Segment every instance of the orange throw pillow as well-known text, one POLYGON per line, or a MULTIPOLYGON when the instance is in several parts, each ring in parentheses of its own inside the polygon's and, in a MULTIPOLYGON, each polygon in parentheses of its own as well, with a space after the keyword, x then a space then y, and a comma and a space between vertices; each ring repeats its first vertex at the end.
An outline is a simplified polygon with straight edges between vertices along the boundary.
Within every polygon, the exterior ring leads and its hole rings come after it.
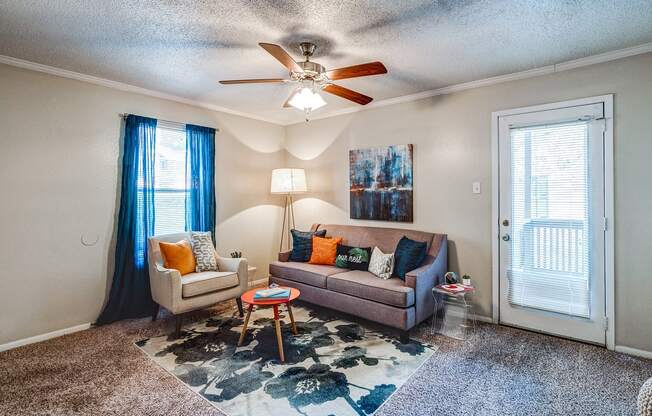
POLYGON ((335 265, 337 250, 337 245, 342 243, 342 237, 336 238, 329 238, 313 237, 312 242, 312 254, 309 263, 313 264, 335 265))
POLYGON ((160 249, 164 260, 164 267, 178 270, 182 276, 189 273, 195 272, 196 263, 195 260, 190 242, 186 240, 183 240, 176 243, 159 242, 160 249))

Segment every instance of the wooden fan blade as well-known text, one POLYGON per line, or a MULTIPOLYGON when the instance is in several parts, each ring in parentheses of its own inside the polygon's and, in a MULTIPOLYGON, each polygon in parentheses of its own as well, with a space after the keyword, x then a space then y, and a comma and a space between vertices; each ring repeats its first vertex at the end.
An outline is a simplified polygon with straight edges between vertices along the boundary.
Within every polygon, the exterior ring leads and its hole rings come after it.
POLYGON ((294 60, 283 48, 278 45, 267 43, 259 43, 259 45, 269 53, 288 69, 292 72, 303 72, 303 70, 294 60))
POLYGON ((346 88, 338 85, 332 84, 328 84, 321 89, 327 92, 355 102, 361 105, 365 105, 371 102, 373 98, 367 96, 346 88))
POLYGON ((286 81, 285 79, 275 78, 271 79, 254 79, 232 80, 222 80, 218 82, 221 84, 227 85, 234 84, 241 84, 264 83, 281 83, 286 81))
POLYGON ((373 62, 357 65, 332 70, 326 72, 327 77, 332 80, 336 80, 359 77, 382 74, 387 73, 387 70, 381 62, 375 61, 377 62, 373 62))

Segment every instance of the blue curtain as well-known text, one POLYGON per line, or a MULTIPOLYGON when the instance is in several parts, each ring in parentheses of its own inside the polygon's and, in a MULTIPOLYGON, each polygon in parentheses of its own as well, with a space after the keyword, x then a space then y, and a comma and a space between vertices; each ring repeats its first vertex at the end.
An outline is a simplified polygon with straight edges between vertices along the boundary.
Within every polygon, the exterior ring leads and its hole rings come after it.
POLYGON ((104 324, 127 318, 137 318, 151 315, 155 308, 151 295, 148 271, 147 250, 147 238, 154 234, 154 193, 155 141, 157 120, 133 115, 128 115, 125 124, 121 192, 113 280, 108 301, 96 323, 104 324))
POLYGON ((215 244, 215 192, 214 175, 215 153, 215 129, 186 124, 186 181, 188 189, 185 204, 186 217, 185 226, 186 231, 211 231, 213 238, 215 244))

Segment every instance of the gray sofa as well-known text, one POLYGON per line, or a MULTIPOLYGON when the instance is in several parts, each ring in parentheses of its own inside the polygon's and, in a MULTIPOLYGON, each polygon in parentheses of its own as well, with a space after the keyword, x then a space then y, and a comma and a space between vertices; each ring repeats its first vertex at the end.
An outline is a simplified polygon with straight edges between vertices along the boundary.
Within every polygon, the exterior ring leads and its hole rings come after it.
POLYGON ((434 306, 431 289, 436 285, 442 283, 447 269, 447 235, 437 234, 414 230, 327 224, 314 224, 312 230, 326 229, 328 236, 343 237, 343 244, 358 247, 377 247, 385 253, 393 253, 398 242, 404 235, 413 240, 428 242, 427 255, 422 265, 407 274, 404 281, 394 277, 386 280, 381 279, 368 272, 343 269, 326 265, 317 265, 289 261, 289 252, 279 253, 279 260, 269 265, 270 281, 284 286, 295 287, 301 291, 300 300, 329 308, 389 326, 401 330, 401 341, 406 342, 409 338, 409 330, 432 315, 434 306))

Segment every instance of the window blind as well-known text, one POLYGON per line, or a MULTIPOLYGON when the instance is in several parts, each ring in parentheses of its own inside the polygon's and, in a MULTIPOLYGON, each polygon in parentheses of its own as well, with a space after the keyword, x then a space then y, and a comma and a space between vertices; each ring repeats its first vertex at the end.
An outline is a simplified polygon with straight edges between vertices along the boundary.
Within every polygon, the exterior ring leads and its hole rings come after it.
POLYGON ((185 176, 186 168, 186 135, 184 126, 170 123, 158 123, 156 132, 155 181, 154 203, 155 209, 155 235, 184 232, 185 228, 185 201, 187 189, 185 176))
POLYGON ((576 121, 564 123, 510 129, 511 142, 512 206, 512 252, 508 274, 508 299, 511 304, 582 317, 590 317, 590 222, 590 195, 588 139, 589 129, 588 121, 576 121))

